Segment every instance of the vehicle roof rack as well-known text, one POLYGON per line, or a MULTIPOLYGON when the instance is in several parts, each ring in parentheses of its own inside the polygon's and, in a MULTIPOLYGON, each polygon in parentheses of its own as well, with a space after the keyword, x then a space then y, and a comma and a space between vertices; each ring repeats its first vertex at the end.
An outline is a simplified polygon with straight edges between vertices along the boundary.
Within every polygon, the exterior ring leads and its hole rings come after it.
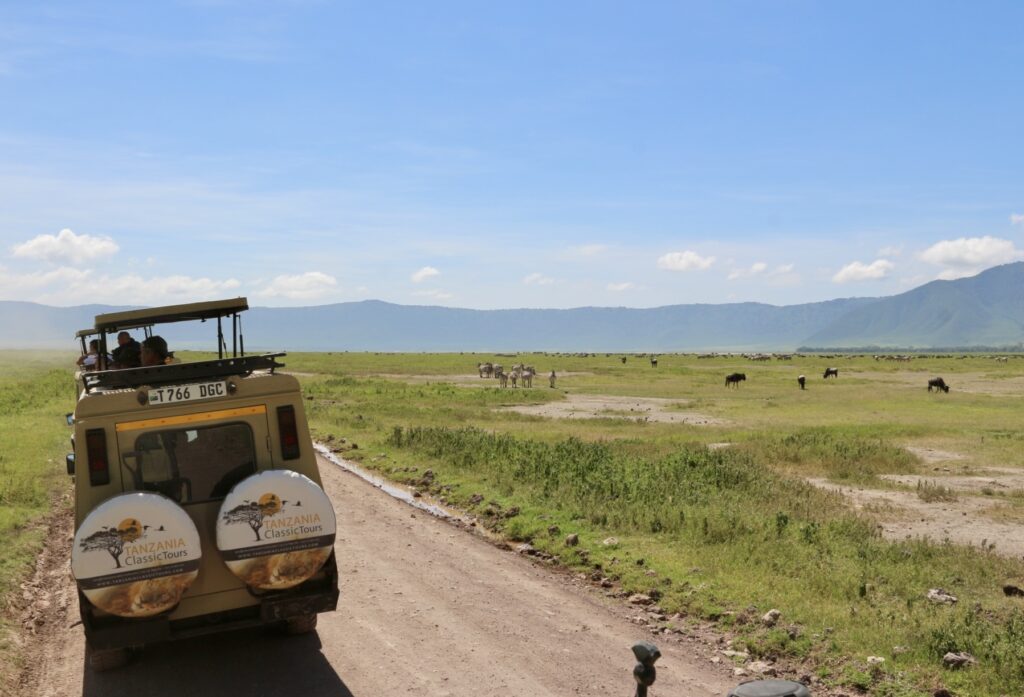
POLYGON ((247 299, 243 297, 233 299, 202 302, 101 314, 95 316, 95 331, 109 333, 115 331, 138 328, 150 325, 226 317, 249 309, 247 299))
POLYGON ((274 359, 287 355, 283 352, 267 354, 226 358, 195 362, 83 373, 82 375, 87 393, 96 387, 109 390, 136 388, 142 386, 154 387, 197 380, 235 376, 247 376, 258 370, 269 370, 272 374, 276 368, 284 367, 284 363, 279 363, 274 359))

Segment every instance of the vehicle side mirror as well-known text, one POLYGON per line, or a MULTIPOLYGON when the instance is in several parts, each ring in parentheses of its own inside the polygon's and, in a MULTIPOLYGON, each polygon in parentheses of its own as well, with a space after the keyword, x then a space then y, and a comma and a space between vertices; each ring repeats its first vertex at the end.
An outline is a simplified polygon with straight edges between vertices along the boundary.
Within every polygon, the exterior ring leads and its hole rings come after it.
POLYGON ((72 413, 67 413, 65 416, 67 425, 70 426, 74 425, 74 414, 72 413))
POLYGON ((66 456, 66 466, 68 475, 75 475, 75 453, 68 453, 66 456))

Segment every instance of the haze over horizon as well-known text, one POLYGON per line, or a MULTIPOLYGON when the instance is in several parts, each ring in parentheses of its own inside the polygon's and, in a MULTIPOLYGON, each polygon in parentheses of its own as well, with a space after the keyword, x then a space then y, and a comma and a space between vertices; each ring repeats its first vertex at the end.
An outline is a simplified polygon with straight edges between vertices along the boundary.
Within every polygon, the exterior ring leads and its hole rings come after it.
POLYGON ((307 306, 368 299, 463 308, 643 307, 752 301, 788 305, 838 298, 894 295, 937 278, 954 279, 1024 258, 1024 146, 1018 134, 1024 95, 1013 86, 1024 69, 1024 47, 1018 37, 1024 6, 1007 1, 968 7, 951 3, 787 5, 650 2, 628 10, 609 2, 486 7, 460 1, 439 6, 185 0, 159 7, 102 2, 18 4, 0 10, 0 188, 0 300, 26 300, 52 305, 157 305, 243 295, 259 306, 307 306))

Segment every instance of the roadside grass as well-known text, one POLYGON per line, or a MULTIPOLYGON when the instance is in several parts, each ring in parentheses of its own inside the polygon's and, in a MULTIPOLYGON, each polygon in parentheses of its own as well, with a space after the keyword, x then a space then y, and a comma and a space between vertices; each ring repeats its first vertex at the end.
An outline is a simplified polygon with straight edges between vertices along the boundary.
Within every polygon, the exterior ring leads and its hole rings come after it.
POLYGON ((6 541, 0 548, 0 607, 5 609, 0 616, 0 683, 6 682, 18 670, 10 612, 20 583, 32 570, 32 563, 43 541, 43 532, 36 523, 49 511, 55 492, 67 486, 63 472, 63 456, 68 450, 69 431, 63 415, 74 409, 73 354, 60 353, 0 351, 0 435, 0 537, 6 541))
POLYGON ((916 487, 916 494, 922 501, 929 502, 950 502, 957 501, 959 497, 956 491, 949 487, 939 484, 934 481, 918 480, 916 487))
POLYGON ((823 368, 838 361, 814 357, 754 366, 738 357, 705 360, 662 353, 657 370, 638 358, 533 355, 499 358, 500 362, 534 364, 541 376, 553 369, 560 374, 558 389, 502 390, 475 375, 477 362, 496 358, 485 354, 343 354, 289 354, 287 368, 301 373, 314 434, 332 440, 340 453, 399 481, 418 482, 427 468, 435 471, 434 494, 471 509, 511 538, 526 540, 584 572, 608 575, 629 591, 654 591, 663 607, 718 622, 757 654, 805 658, 826 679, 884 695, 917 695, 938 684, 975 696, 1024 692, 1024 666, 1014 648, 1018 606, 1000 594, 1001 580, 1024 578, 1024 564, 979 550, 920 540, 882 540, 870 512, 854 515, 839 496, 809 487, 801 478, 820 475, 838 481, 890 487, 878 474, 925 472, 931 467, 906 450, 907 444, 944 449, 966 456, 956 467, 1023 466, 1024 456, 1016 437, 1024 401, 976 392, 926 393, 926 380, 936 374, 961 385, 961 375, 1018 375, 1016 361, 996 367, 984 359, 918 359, 910 364, 886 364, 862 358, 841 362, 839 380, 819 381, 823 368), (567 399, 573 393, 669 398, 676 405, 724 420, 722 425, 698 426, 643 422, 631 418, 549 419, 504 411, 503 406, 567 399), (952 644, 972 647, 987 657, 967 671, 943 670, 938 648, 952 644), (924 597, 930 587, 944 587, 962 598, 958 608, 932 606, 924 597), (764 628, 757 619, 772 606, 784 612, 779 628, 764 628), (745 371, 749 380, 738 389, 725 389, 723 375, 745 371), (562 540, 567 532, 579 533, 581 546, 567 549, 562 540), (881 669, 865 664, 868 654, 887 658, 881 669), (799 391, 794 376, 809 375, 808 390, 799 391), (961 609, 981 605, 981 614, 968 618, 961 609), (709 443, 731 443, 731 447, 709 451, 709 443))
MULTIPOLYGON (((830 677, 839 677, 848 660, 875 654, 887 657, 892 671, 911 670, 921 680, 940 679, 938 644, 970 647, 987 655, 988 669, 942 678, 987 695, 1024 689, 1024 658, 1013 645, 1017 608, 991 579, 1019 576, 1021 563, 968 548, 917 541, 895 543, 881 539, 871 519, 850 513, 839 498, 760 465, 741 451, 690 448, 653 462, 618 453, 613 444, 587 443, 571 438, 551 445, 471 429, 395 428, 387 444, 423 458, 436 475, 435 489, 472 510, 471 493, 491 492, 494 526, 513 539, 527 541, 581 569, 596 570, 621 583, 626 592, 645 592, 658 597, 661 607, 724 623, 755 656, 814 658, 830 677), (985 608, 978 616, 954 621, 947 608, 937 608, 924 598, 929 587, 953 588, 969 604, 985 608), (785 630, 764 628, 757 619, 770 608, 782 608, 785 630), (966 621, 988 625, 990 641, 981 644, 982 628, 962 637, 956 630, 966 621), (580 547, 566 548, 561 536, 548 533, 550 526, 580 534, 580 547), (614 533, 619 541, 611 548, 601 542, 614 533), (502 515, 515 505, 519 513, 509 519, 502 515), (442 491, 442 482, 457 484, 442 491)), ((879 684, 897 679, 889 673, 875 677, 879 684)))

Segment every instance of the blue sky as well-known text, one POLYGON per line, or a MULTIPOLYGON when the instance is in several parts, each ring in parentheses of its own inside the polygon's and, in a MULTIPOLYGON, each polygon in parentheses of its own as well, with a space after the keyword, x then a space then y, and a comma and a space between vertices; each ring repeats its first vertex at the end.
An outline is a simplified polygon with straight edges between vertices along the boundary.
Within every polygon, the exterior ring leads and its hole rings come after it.
POLYGON ((209 0, 160 3, 37 2, 0 4, 0 298, 69 305, 93 302, 152 305, 246 294, 255 305, 303 305, 366 299, 479 308, 629 306, 747 301, 788 304, 840 297, 898 293, 936 278, 954 278, 1024 257, 1024 43, 1022 3, 605 2, 519 3, 276 2, 209 0))

